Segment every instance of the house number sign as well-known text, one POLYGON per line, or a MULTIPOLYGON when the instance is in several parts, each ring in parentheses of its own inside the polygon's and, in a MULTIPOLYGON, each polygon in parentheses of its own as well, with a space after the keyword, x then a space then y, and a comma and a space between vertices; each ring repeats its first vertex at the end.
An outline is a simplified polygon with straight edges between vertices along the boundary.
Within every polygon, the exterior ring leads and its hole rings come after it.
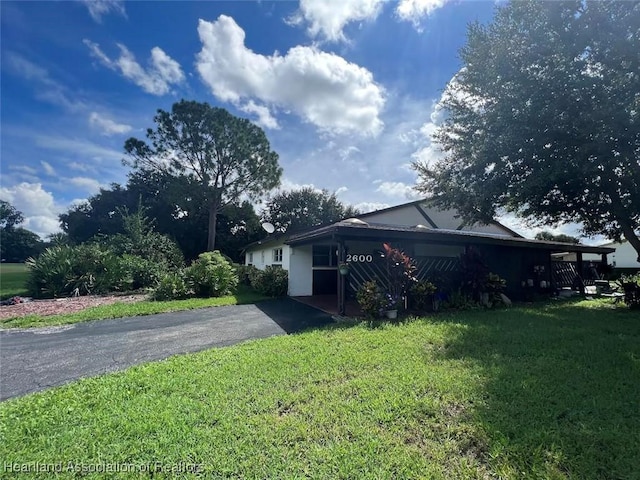
POLYGON ((370 254, 367 255, 363 254, 348 254, 346 259, 347 263, 353 262, 354 263, 371 263, 373 260, 373 256, 370 254))

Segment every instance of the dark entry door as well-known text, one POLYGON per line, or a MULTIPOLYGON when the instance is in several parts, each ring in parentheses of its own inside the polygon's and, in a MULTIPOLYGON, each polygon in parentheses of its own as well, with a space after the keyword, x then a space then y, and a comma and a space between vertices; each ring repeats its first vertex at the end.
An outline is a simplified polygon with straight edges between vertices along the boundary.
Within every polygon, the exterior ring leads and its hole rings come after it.
POLYGON ((333 269, 334 270, 313 270, 313 284, 312 291, 313 295, 333 295, 337 294, 337 270, 333 269))

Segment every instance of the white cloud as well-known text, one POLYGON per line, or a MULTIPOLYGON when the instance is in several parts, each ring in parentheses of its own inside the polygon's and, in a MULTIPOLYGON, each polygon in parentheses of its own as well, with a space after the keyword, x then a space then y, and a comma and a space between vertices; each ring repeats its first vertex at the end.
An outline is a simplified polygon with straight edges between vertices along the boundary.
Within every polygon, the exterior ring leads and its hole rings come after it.
POLYGON ((92 167, 88 164, 74 161, 69 161, 71 162, 67 162, 67 166, 72 169, 75 170, 81 171, 83 172, 90 171, 92 167))
POLYGON ((169 93, 172 85, 178 85, 184 82, 185 77, 179 64, 158 47, 154 47, 151 51, 151 55, 147 69, 143 68, 136 60, 134 55, 123 44, 117 44, 120 50, 120 55, 117 60, 112 60, 103 52, 98 44, 84 38, 83 42, 89 48, 93 56, 109 69, 120 72, 123 76, 142 88, 145 92, 155 95, 163 95, 169 93))
POLYGON ((390 207, 391 205, 385 203, 369 202, 361 202, 354 205, 354 207, 362 213, 367 213, 379 210, 390 207))
POLYGON ((409 185, 402 182, 390 182, 386 181, 380 183, 376 191, 381 193, 386 196, 391 197, 413 200, 421 198, 421 195, 413 189, 413 185, 409 185))
POLYGON ((385 102, 385 93, 383 88, 374 82, 371 72, 334 54, 320 51, 314 47, 300 46, 293 47, 283 57, 276 52, 271 56, 256 54, 244 45, 245 33, 230 16, 221 15, 216 22, 200 20, 198 30, 203 47, 197 57, 196 65, 201 78, 219 100, 237 104, 244 100, 257 99, 266 106, 272 106, 292 111, 324 131, 335 133, 353 133, 375 136, 382 130, 383 124, 379 117, 385 102))
POLYGON ((30 183, 25 182, 9 187, 0 187, 0 198, 9 202, 18 210, 22 212, 25 219, 22 225, 25 228, 34 232, 43 238, 52 233, 60 231, 58 220, 58 215, 63 212, 63 208, 55 203, 53 196, 50 192, 45 191, 40 183, 30 183))
POLYGON ((100 182, 92 178, 84 177, 75 177, 64 180, 73 185, 86 191, 87 193, 92 194, 97 193, 100 187, 102 186, 100 182))
POLYGON ((97 23, 101 23, 103 16, 113 12, 121 15, 126 18, 126 13, 123 1, 121 0, 80 0, 87 8, 91 16, 97 23))
POLYGON ((354 155, 358 153, 361 153, 361 151, 358 147, 351 145, 344 148, 342 148, 338 150, 338 154, 342 161, 346 161, 347 160, 354 155))
POLYGON ((99 114, 96 112, 92 112, 89 117, 89 122, 91 126, 97 129, 101 130, 101 134, 107 136, 118 134, 123 134, 127 133, 132 130, 132 126, 125 124, 120 124, 99 114))
POLYGON ((57 106, 61 106, 71 111, 76 111, 85 108, 85 103, 77 99, 77 95, 72 92, 70 92, 68 88, 52 78, 46 69, 17 54, 9 51, 5 56, 7 66, 12 73, 34 84, 36 88, 35 93, 36 98, 57 106))
POLYGON ((379 15, 384 0, 300 0, 299 10, 288 20, 289 24, 297 25, 308 24, 308 34, 314 38, 320 36, 327 40, 336 42, 346 40, 342 30, 348 23, 375 19, 379 15))
POLYGON ((45 161, 40 161, 41 164, 45 173, 50 176, 56 176, 56 172, 52 165, 45 161))
POLYGON ((124 155, 121 150, 114 150, 94 143, 87 140, 48 135, 33 135, 32 139, 37 146, 52 150, 61 151, 90 159, 96 162, 111 161, 115 161, 120 162, 124 155))
POLYGON ((349 189, 349 188, 345 186, 340 186, 335 192, 336 195, 341 195, 339 194, 344 193, 348 191, 349 189))
POLYGON ((23 173, 31 175, 35 175, 38 171, 34 168, 26 165, 10 165, 8 168, 11 170, 17 171, 23 173))
POLYGON ((280 127, 278 123, 276 118, 272 116, 268 108, 262 105, 258 105, 251 99, 246 105, 239 106, 240 110, 244 111, 245 113, 254 114, 258 116, 256 123, 260 126, 264 128, 271 129, 279 129, 280 127))
POLYGON ((411 22, 416 30, 421 30, 421 21, 424 17, 428 17, 435 10, 443 7, 449 0, 400 0, 400 1, 396 9, 396 14, 401 20, 411 22))

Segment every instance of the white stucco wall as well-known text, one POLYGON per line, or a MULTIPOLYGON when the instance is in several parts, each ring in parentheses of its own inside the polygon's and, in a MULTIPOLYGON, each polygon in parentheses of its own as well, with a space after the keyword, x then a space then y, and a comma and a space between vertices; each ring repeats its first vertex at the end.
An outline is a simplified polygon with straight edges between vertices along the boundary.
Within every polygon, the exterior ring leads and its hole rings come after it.
POLYGON ((617 268, 640 268, 640 263, 637 262, 637 258, 638 254, 628 241, 624 241, 620 243, 612 243, 605 246, 616 248, 615 252, 608 255, 608 260, 609 264, 613 265, 617 268))
POLYGON ((290 257, 289 253, 290 247, 281 243, 275 243, 252 249, 245 253, 245 265, 251 264, 262 271, 267 265, 281 265, 285 270, 289 270, 289 263, 290 257), (277 248, 282 248, 283 252, 282 258, 282 262, 274 262, 273 257, 273 250, 277 248), (253 254, 253 262, 250 261, 250 254, 253 254))
POLYGON ((313 258, 311 245, 295 247, 290 248, 288 257, 289 287, 289 296, 308 296, 312 295, 313 289, 313 272, 312 268, 313 258))

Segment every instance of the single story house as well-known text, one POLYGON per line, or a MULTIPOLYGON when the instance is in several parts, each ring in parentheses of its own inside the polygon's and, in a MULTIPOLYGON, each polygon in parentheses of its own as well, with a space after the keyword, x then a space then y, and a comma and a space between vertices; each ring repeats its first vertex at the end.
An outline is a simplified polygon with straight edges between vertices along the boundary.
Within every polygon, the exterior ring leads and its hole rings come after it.
MULTIPOLYGON (((637 260, 638 254, 631 244, 625 239, 620 242, 608 242, 599 246, 604 247, 615 249, 608 257, 609 265, 616 270, 623 272, 640 272, 640 264, 637 260)), ((558 259, 569 261, 576 261, 576 256, 574 252, 566 252, 555 257, 558 259)), ((583 257, 585 261, 599 261, 598 257, 592 254, 587 254, 583 257)))
POLYGON ((380 253, 384 242, 402 250, 415 260, 418 278, 432 277, 456 271, 460 254, 472 246, 480 252, 491 271, 499 275, 507 281, 507 294, 514 298, 522 297, 523 289, 552 285, 552 253, 569 251, 577 254, 577 270, 581 269, 582 255, 589 253, 598 254, 606 263, 606 254, 613 252, 612 248, 570 244, 527 239, 505 226, 495 221, 488 224, 467 224, 459 219, 456 211, 435 208, 428 200, 421 200, 360 215, 334 223, 285 234, 274 234, 245 248, 245 264, 262 269, 269 265, 279 266, 289 272, 288 295, 298 297, 336 295, 337 311, 344 313, 346 298, 352 297, 362 283, 371 279, 383 279, 385 274, 380 253), (349 263, 349 275, 339 275, 338 264, 349 263))

